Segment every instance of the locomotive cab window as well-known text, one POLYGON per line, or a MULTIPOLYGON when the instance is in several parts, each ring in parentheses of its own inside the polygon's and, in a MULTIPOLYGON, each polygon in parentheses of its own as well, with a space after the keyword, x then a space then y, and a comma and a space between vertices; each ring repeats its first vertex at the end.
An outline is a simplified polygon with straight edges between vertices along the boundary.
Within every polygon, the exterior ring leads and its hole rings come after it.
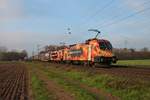
POLYGON ((100 49, 104 50, 108 49, 106 50, 112 50, 112 44, 111 46, 110 42, 106 42, 102 41, 98 44, 100 45, 100 49))
POLYGON ((112 46, 110 42, 106 42, 107 46, 108 46, 109 50, 112 50, 112 46))
POLYGON ((100 45, 100 49, 105 50, 106 48, 106 46, 104 42, 100 42, 99 45, 100 45))

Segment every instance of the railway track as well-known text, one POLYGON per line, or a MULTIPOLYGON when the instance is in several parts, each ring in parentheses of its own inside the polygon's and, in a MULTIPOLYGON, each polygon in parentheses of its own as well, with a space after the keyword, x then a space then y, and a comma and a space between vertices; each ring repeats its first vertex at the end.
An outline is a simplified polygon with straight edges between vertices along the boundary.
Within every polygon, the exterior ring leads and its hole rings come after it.
POLYGON ((29 100, 28 95, 28 90, 27 75, 28 75, 27 70, 25 66, 20 64, 11 64, 7 65, 3 64, 4 65, 0 65, 0 90, 1 88, 0 93, 0 100, 29 100))

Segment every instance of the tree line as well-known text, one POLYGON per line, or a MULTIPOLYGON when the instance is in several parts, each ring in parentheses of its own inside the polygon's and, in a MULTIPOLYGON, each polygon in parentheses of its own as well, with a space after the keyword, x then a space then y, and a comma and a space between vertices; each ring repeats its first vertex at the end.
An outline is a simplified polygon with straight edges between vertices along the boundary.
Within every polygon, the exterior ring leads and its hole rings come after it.
POLYGON ((12 61, 21 60, 25 60, 26 59, 28 55, 26 51, 27 50, 24 50, 20 51, 20 52, 15 50, 13 51, 6 51, 8 50, 4 47, 0 47, 0 61, 12 61))
POLYGON ((116 47, 113 51, 115 55, 116 55, 119 60, 131 60, 146 59, 150 59, 150 50, 149 52, 148 48, 142 48, 142 49, 137 51, 137 50, 132 48, 130 49, 125 48, 121 49, 116 49, 116 47))

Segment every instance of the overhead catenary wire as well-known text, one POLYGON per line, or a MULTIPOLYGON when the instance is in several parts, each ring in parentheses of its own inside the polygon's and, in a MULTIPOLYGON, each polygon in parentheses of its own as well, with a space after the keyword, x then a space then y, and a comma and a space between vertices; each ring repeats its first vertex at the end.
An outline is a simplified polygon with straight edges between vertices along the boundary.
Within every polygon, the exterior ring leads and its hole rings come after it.
MULTIPOLYGON (((135 16, 146 11, 150 9, 150 8, 146 8, 144 9, 143 9, 134 13, 128 15, 120 19, 107 24, 102 25, 99 27, 93 27, 96 29, 102 29, 108 26, 108 27, 112 25, 116 24, 123 21, 127 19, 135 16)), ((149 0, 148 2, 144 2, 142 5, 147 4, 150 2, 149 0)), ((82 31, 79 33, 84 33, 86 31, 82 31)), ((141 7, 139 6, 141 6, 141 4, 137 6, 141 7)), ((114 16, 113 18, 115 18, 114 16)), ((116 15, 116 17, 117 17, 117 16, 116 15)))
POLYGON ((101 29, 101 28, 110 26, 114 24, 116 24, 125 20, 132 17, 144 12, 150 9, 150 7, 147 8, 142 10, 141 10, 131 14, 120 19, 108 24, 106 24, 102 26, 101 26, 98 28, 96 29, 101 29))
MULTIPOLYGON (((90 16, 89 15, 88 19, 85 19, 83 23, 80 23, 77 27, 78 30, 87 23, 95 17, 101 12, 105 9, 109 7, 113 2, 114 1, 116 0, 112 0, 107 3, 102 7, 90 16)), ((84 32, 85 31, 80 31, 80 33, 84 32)))
MULTIPOLYGON (((104 23, 107 23, 107 21, 104 21, 104 22, 98 25, 96 25, 95 27, 99 27, 100 26, 100 27, 103 27, 103 26, 105 27, 106 26, 108 25, 104 23)), ((114 20, 121 16, 120 15, 117 16, 116 14, 116 15, 111 18, 111 20, 114 20)), ((145 2, 143 4, 139 5, 137 7, 139 7, 144 5, 150 3, 150 1, 145 2)), ((140 13, 141 11, 135 12, 135 13, 140 13)), ((132 14, 129 15, 128 16, 133 16, 132 14)), ((121 20, 125 18, 122 18, 118 20, 121 20)), ((111 24, 111 23, 108 23, 111 24)), ((143 12, 143 11, 142 11, 143 12)), ((126 16, 127 17, 127 16, 126 16)), ((113 22, 112 22, 113 23, 113 22)))
POLYGON ((85 18, 84 22, 79 25, 80 28, 83 24, 84 25, 91 20, 101 12, 108 7, 114 2, 112 1, 116 1, 114 0, 112 0, 110 1, 101 8, 94 13, 86 19, 85 18))

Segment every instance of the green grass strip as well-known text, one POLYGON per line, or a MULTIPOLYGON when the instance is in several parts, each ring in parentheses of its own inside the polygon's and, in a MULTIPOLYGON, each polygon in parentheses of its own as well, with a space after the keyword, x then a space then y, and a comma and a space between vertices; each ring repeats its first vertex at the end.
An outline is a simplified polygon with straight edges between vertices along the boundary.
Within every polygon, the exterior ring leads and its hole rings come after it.
POLYGON ((122 65, 133 66, 137 66, 135 65, 139 66, 137 65, 142 66, 142 65, 145 66, 150 67, 149 64, 150 66, 150 60, 120 60, 114 65, 122 65))
POLYGON ((35 100, 55 100, 55 98, 51 95, 49 94, 44 85, 42 81, 38 79, 39 78, 35 75, 33 73, 31 79, 32 88, 35 100))

